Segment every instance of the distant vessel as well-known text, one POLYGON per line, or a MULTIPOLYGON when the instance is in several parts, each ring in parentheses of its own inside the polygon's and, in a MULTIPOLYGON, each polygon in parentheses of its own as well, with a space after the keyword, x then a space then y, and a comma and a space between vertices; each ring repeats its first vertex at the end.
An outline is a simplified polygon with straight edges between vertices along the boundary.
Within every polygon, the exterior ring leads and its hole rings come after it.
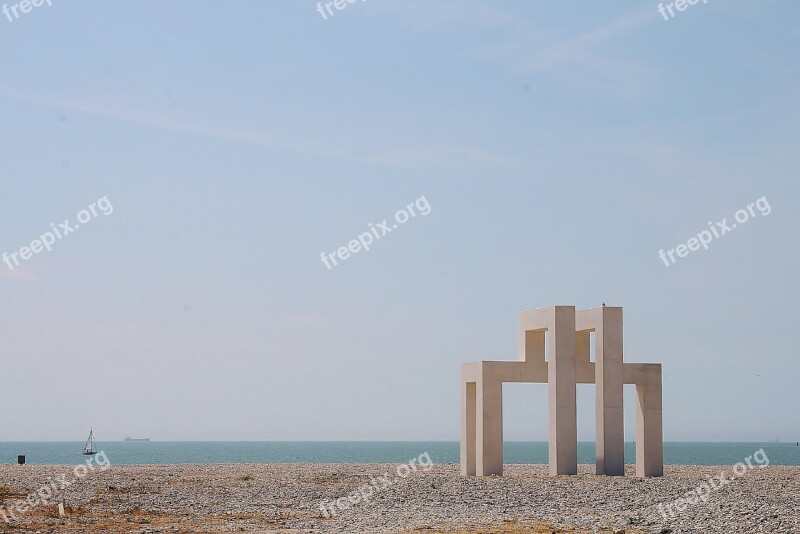
POLYGON ((95 443, 93 435, 93 429, 90 429, 90 433, 84 448, 82 454, 87 455, 93 455, 98 453, 95 450, 95 443))
POLYGON ((125 436, 124 441, 129 442, 149 442, 151 438, 140 438, 126 437, 125 436))

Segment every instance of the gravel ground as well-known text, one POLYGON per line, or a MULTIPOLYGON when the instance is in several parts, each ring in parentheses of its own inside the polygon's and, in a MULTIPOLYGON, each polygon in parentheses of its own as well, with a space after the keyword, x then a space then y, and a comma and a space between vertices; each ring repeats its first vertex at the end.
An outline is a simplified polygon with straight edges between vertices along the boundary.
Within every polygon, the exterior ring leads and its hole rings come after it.
POLYGON ((708 477, 734 478, 732 467, 667 466, 664 478, 636 479, 630 465, 626 477, 594 476, 594 466, 582 465, 577 476, 548 478, 546 465, 507 465, 505 477, 462 478, 456 465, 417 466, 401 479, 394 465, 295 465, 254 464, 250 465, 171 465, 113 466, 92 471, 78 479, 70 466, 0 466, 0 513, 12 511, 17 518, 5 523, 0 514, 0 532, 85 533, 348 532, 352 533, 447 532, 477 533, 572 532, 680 533, 685 532, 800 533, 800 467, 756 466, 719 489, 708 489, 708 477), (41 503, 23 513, 13 505, 41 487, 57 487, 70 482, 50 503, 41 503), (705 503, 696 492, 689 502, 674 503, 699 487, 705 503), (65 516, 61 518, 56 503, 65 503, 65 516), (667 518, 657 509, 660 503, 667 518))

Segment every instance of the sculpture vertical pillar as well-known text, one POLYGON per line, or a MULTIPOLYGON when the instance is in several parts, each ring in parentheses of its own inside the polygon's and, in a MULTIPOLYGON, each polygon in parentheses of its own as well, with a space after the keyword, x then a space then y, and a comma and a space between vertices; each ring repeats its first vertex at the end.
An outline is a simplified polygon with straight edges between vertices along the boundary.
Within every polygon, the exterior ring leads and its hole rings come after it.
POLYGON ((553 316, 549 336, 548 357, 549 423, 549 471, 551 475, 568 475, 577 474, 577 422, 576 403, 575 308, 571 306, 557 306, 552 309, 553 316))
POLYGON ((645 370, 645 380, 637 384, 637 398, 636 409, 637 413, 636 464, 636 476, 643 477, 663 476, 663 440, 662 417, 662 376, 660 364, 648 364, 642 366, 645 370))
POLYGON ((462 476, 474 476, 476 473, 476 383, 468 381, 466 370, 462 368, 462 378, 460 387, 461 391, 461 412, 462 416, 461 427, 460 457, 461 459, 461 472, 462 476))
POLYGON ((595 329, 596 438, 596 474, 624 476, 624 429, 623 406, 623 320, 622 307, 603 307, 598 309, 601 315, 595 329))
POLYGON ((586 364, 590 363, 590 343, 591 345, 590 331, 576 331, 576 365, 581 364, 586 364))
POLYGON ((499 377, 493 376, 489 365, 481 365, 476 385, 476 416, 476 472, 477 476, 502 475, 503 467, 502 400, 502 383, 499 377))
POLYGON ((518 360, 529 363, 536 362, 545 362, 545 341, 546 329, 542 328, 537 330, 529 330, 525 329, 524 324, 520 325, 519 340, 519 355, 518 360))

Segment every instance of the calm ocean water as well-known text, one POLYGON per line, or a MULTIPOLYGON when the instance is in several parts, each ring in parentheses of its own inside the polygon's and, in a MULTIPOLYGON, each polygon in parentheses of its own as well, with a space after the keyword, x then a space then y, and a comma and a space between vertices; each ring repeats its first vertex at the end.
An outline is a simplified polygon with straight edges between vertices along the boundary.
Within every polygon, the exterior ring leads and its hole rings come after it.
MULTIPOLYGON (((159 441, 145 442, 97 441, 96 448, 105 452, 112 464, 246 463, 403 463, 427 450, 436 464, 459 463, 459 442, 347 442, 337 441, 225 442, 159 441)), ((667 442, 664 447, 665 463, 695 465, 733 465, 763 447, 772 465, 800 465, 800 446, 790 443, 687 443, 667 442)), ((87 458, 81 454, 84 442, 0 442, 0 463, 15 463, 18 454, 25 454, 28 464, 63 464, 72 465, 83 462, 87 458)), ((546 442, 505 442, 505 463, 525 463, 546 464, 548 456, 546 442)), ((578 449, 580 463, 594 464, 594 442, 580 442, 578 449)), ((634 443, 626 443, 626 463, 633 463, 635 459, 634 443)))

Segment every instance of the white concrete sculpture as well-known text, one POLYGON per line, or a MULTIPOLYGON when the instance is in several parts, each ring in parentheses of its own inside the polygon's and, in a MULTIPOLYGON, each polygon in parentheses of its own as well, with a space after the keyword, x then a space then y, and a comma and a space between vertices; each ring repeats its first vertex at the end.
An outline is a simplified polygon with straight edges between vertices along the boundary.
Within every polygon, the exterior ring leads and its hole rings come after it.
POLYGON ((547 383, 549 392, 549 470, 551 475, 577 475, 576 384, 596 384, 596 474, 624 476, 623 384, 635 384, 637 391, 636 446, 636 477, 663 476, 662 393, 661 364, 623 363, 623 316, 621 307, 600 307, 576 312, 575 306, 557 306, 521 312, 519 318, 519 361, 485 361, 461 364, 461 473, 465 476, 503 475, 502 382, 547 383), (590 361, 590 340, 592 331, 595 335, 595 362, 590 361))

